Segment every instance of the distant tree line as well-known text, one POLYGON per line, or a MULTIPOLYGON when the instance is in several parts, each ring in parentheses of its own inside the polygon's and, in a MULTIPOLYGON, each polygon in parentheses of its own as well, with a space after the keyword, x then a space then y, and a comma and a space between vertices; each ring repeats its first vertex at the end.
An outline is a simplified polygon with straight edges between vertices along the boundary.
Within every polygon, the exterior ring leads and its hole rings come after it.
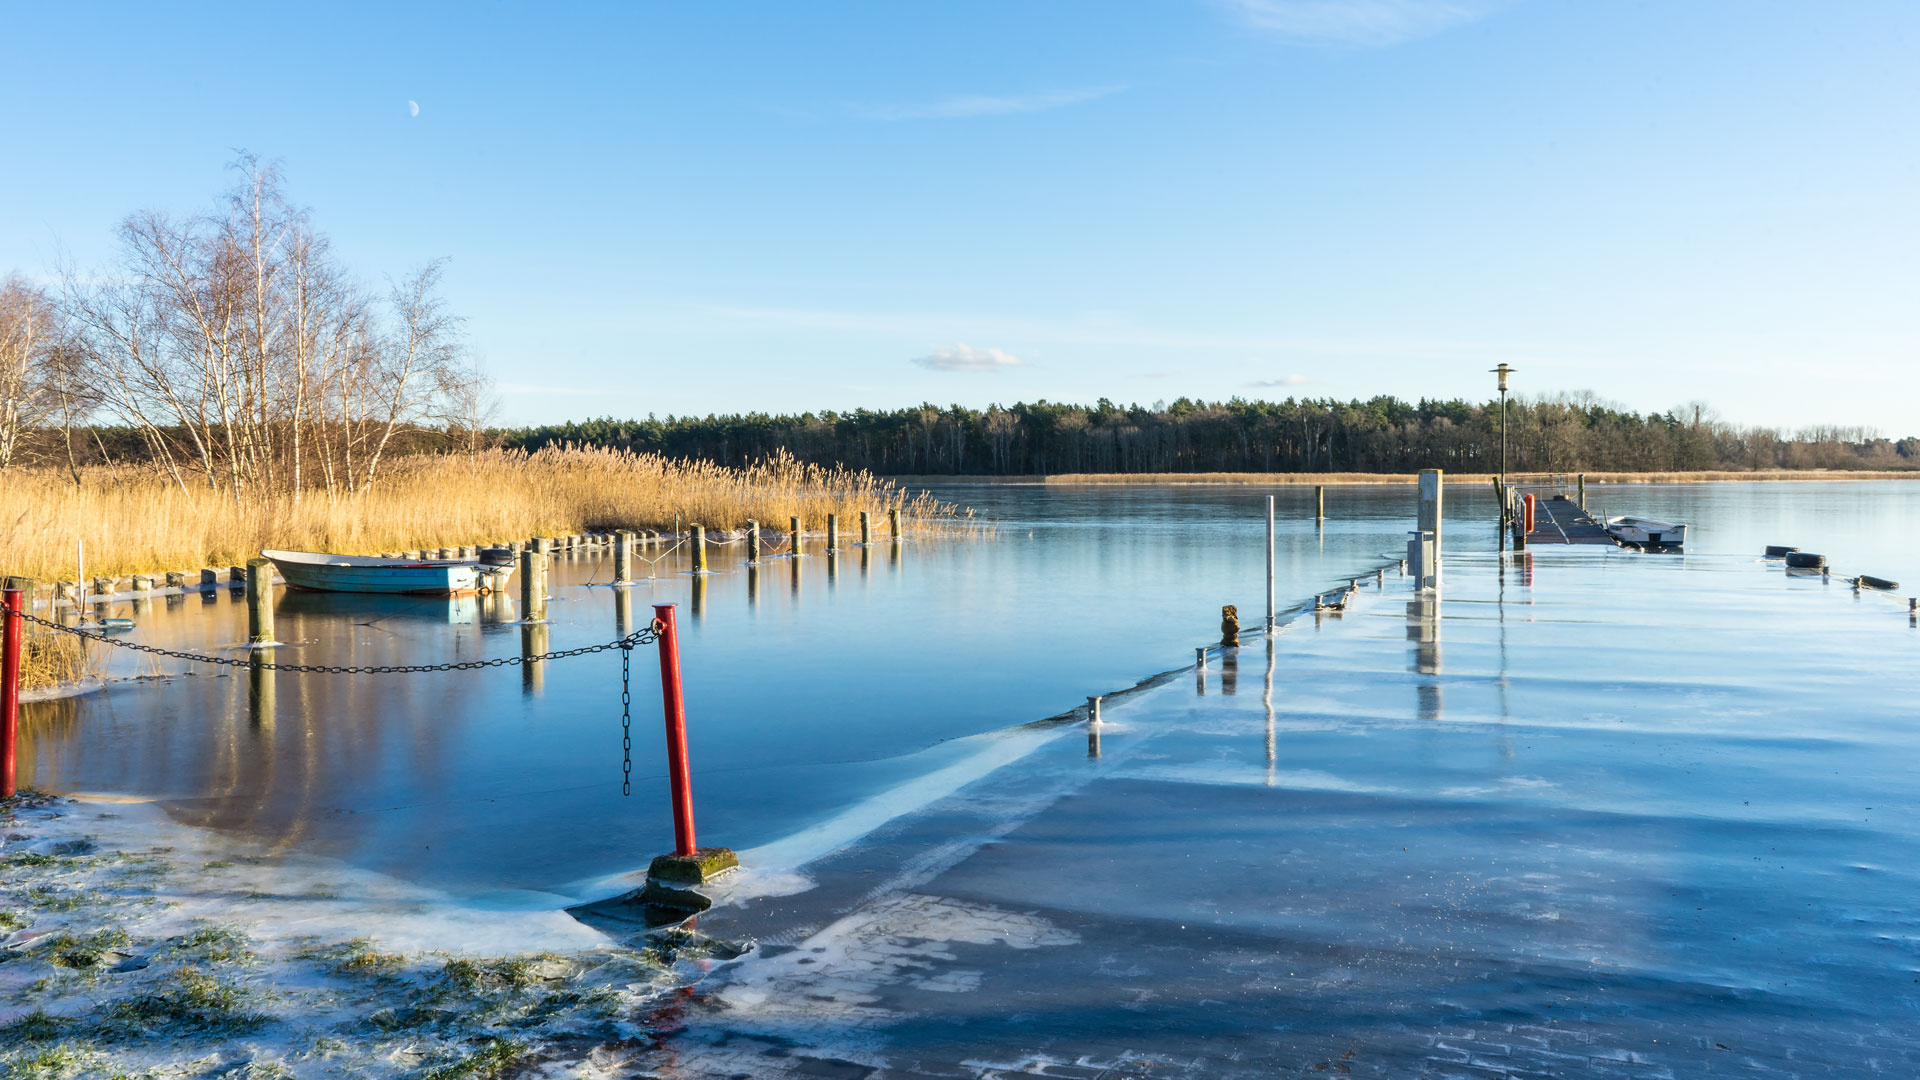
MULTIPOLYGON (((1403 400, 1381 395, 1365 401, 1322 399, 1195 401, 1120 406, 1104 398, 1091 407, 1042 401, 977 409, 928 405, 898 410, 590 420, 500 432, 505 445, 533 449, 557 443, 617 447, 738 465, 784 450, 809 463, 845 465, 891 475, 1041 475, 1059 473, 1299 472, 1405 472, 1434 467, 1461 472, 1497 472, 1500 452, 1499 402, 1403 400)), ((1644 416, 1584 394, 1511 400, 1507 407, 1508 469, 1517 472, 1797 469, 1896 469, 1920 467, 1920 439, 1888 440, 1867 429, 1822 428, 1793 432, 1728 424, 1701 404, 1644 416)))

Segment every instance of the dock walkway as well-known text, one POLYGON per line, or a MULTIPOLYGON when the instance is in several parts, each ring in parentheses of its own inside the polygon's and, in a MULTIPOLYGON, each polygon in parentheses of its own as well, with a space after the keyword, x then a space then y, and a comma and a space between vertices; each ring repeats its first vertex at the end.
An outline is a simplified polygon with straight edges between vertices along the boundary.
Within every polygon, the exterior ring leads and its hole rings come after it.
POLYGON ((1589 544, 1612 545, 1616 542, 1608 532, 1603 522, 1587 513, 1577 502, 1562 495, 1547 496, 1535 493, 1535 528, 1526 537, 1527 544, 1589 544))

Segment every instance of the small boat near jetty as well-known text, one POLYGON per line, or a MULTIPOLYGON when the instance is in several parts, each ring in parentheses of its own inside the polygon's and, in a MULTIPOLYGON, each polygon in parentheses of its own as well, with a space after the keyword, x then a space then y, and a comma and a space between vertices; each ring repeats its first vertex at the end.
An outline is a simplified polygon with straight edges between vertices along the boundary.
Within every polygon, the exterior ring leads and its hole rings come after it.
POLYGON ((1607 531, 1619 543, 1635 546, 1657 548, 1664 547, 1678 547, 1684 545, 1687 526, 1681 523, 1675 523, 1635 516, 1622 516, 1607 520, 1607 531))
POLYGON ((324 553, 264 549, 260 555, 272 561, 285 583, 292 589, 330 592, 443 595, 459 595, 503 588, 513 572, 513 565, 489 559, 491 549, 478 560, 405 560, 372 556, 352 556, 324 553))

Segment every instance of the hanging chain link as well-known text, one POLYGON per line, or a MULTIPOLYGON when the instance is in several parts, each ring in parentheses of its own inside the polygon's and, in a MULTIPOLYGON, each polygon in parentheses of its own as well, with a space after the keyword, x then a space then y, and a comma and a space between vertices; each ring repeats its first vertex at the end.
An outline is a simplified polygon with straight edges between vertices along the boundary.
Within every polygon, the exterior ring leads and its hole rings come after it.
POLYGON ((621 672, 622 686, 621 698, 622 708, 622 749, 623 753, 622 768, 622 797, 631 796, 631 717, 630 710, 631 700, 629 676, 632 645, 622 645, 622 668, 621 672))
POLYGON ((17 615, 25 621, 59 632, 129 650, 196 663, 303 673, 330 674, 410 674, 506 667, 592 654, 618 649, 624 653, 637 645, 653 644, 658 634, 652 625, 614 641, 572 649, 536 654, 427 665, 398 665, 352 666, 283 664, 258 660, 252 657, 223 657, 166 649, 110 637, 106 633, 68 626, 19 611, 0 600, 0 611, 17 615))

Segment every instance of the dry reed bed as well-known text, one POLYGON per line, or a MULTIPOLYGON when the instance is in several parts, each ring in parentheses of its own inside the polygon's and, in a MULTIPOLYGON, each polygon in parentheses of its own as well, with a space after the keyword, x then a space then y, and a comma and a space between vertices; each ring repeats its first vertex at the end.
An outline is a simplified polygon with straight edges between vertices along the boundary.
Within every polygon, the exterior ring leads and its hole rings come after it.
POLYGON ((805 465, 784 456, 744 469, 614 450, 549 447, 533 453, 499 450, 470 455, 402 458, 369 490, 329 497, 323 493, 238 503, 228 494, 201 489, 183 490, 154 475, 88 471, 77 486, 63 471, 6 470, 0 480, 0 571, 46 582, 75 576, 75 540, 85 542, 88 575, 114 576, 236 564, 265 548, 319 550, 350 554, 447 546, 607 528, 670 528, 677 522, 731 530, 753 519, 782 532, 793 515, 817 531, 828 513, 839 514, 843 531, 854 529, 862 509, 883 520, 888 510, 901 510, 904 530, 925 535, 967 532, 976 528, 972 513, 924 494, 912 497, 870 473, 805 465))
MULTIPOLYGON (((1044 483, 1064 485, 1167 485, 1192 484, 1279 486, 1322 485, 1400 485, 1416 483, 1418 473, 1220 473, 1056 474, 1045 477, 1044 483)), ((1920 469, 1896 471, 1834 470, 1675 471, 1665 472, 1589 472, 1585 474, 1588 484, 1677 484, 1766 481, 1841 481, 1920 480, 1920 469)), ((1547 483, 1562 479, 1571 486, 1579 473, 1547 474, 1509 473, 1509 481, 1517 486, 1547 483)), ((1446 478, 1450 483, 1488 485, 1498 474, 1474 473, 1448 473, 1446 478)))

